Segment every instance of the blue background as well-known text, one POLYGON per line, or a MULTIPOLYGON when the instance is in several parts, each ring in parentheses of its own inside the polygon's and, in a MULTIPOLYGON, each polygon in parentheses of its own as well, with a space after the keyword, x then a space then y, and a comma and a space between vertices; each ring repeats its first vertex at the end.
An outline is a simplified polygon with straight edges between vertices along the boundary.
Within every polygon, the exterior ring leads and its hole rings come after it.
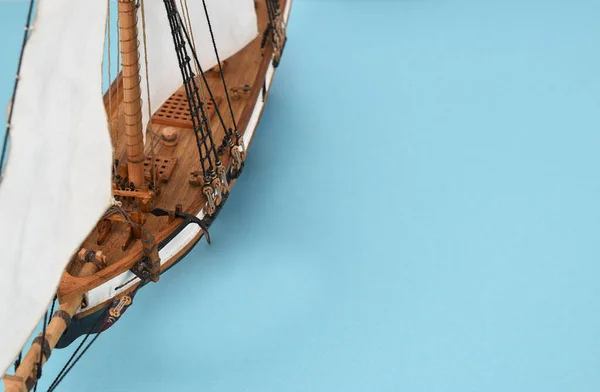
MULTIPOLYGON (((123 320, 100 337, 58 389, 68 391, 169 391, 182 389, 207 392, 330 391, 599 391, 600 387, 599 225, 600 69, 600 3, 596 1, 517 0, 341 1, 294 1, 289 27, 289 40, 243 174, 212 230, 213 245, 199 244, 185 261, 139 293, 123 320)), ((4 105, 11 94, 26 7, 25 2, 1 2, 0 11, 2 50, 0 65, 0 97, 4 105)), ((46 387, 76 346, 54 352, 39 386, 46 387)))

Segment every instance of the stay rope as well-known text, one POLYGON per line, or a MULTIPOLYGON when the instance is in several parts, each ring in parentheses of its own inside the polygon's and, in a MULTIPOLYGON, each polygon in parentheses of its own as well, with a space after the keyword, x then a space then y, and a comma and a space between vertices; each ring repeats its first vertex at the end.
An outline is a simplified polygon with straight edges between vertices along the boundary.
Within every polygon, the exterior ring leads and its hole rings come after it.
POLYGON ((282 40, 279 31, 276 27, 276 21, 278 14, 280 8, 277 0, 265 0, 266 5, 269 19, 269 23, 265 32, 265 37, 263 37, 263 41, 262 46, 264 46, 267 37, 270 31, 272 34, 273 40, 274 45, 282 40))
POLYGON ((141 227, 141 224, 133 221, 130 216, 125 209, 118 204, 112 204, 103 215, 100 220, 108 219, 110 216, 118 214, 128 225, 135 227, 141 227))
POLYGON ((1 181, 5 159, 8 147, 8 143, 14 106, 14 103, 20 78, 20 73, 24 51, 29 35, 31 28, 31 21, 33 10, 34 0, 30 0, 28 12, 26 21, 21 49, 19 58, 13 91, 10 102, 10 106, 7 118, 6 130, 3 141, 2 150, 0 157, 0 181, 1 181))
POLYGON ((88 331, 84 338, 63 367, 59 373, 55 378, 49 388, 48 392, 54 391, 58 385, 93 343, 101 333, 103 331, 102 327, 100 330, 92 340, 78 356, 77 355, 79 351, 87 340, 91 334, 98 325, 100 321, 106 319, 106 315, 110 309, 108 305, 100 316, 88 331))
MULTIPOLYGON (((189 11, 187 0, 180 0, 180 4, 183 10, 184 17, 184 21, 186 28, 190 31, 191 43, 192 47, 196 49, 195 38, 194 33, 192 27, 189 11)), ((199 85, 201 98, 202 101, 205 105, 206 103, 204 84, 200 83, 199 85)), ((196 75, 200 73, 197 63, 194 63, 194 67, 196 71, 196 75)))
MULTIPOLYGON (((220 76, 222 81, 231 117, 233 124, 236 140, 236 144, 239 144, 240 135, 238 131, 232 106, 223 72, 222 65, 219 56, 212 27, 205 0, 202 0, 204 10, 211 38, 212 43, 216 58, 219 70, 220 76)), ((231 138, 231 129, 224 128, 229 138, 231 138)))
MULTIPOLYGON (((205 184, 209 185, 212 180, 216 177, 216 168, 221 164, 217 154, 209 121, 205 111, 203 102, 198 94, 198 89, 190 63, 191 60, 186 48, 186 39, 189 45, 191 41, 173 0, 164 0, 165 5, 181 73, 184 84, 192 121, 195 132, 197 145, 199 151, 201 166, 203 172, 205 184), (185 39, 182 34, 182 30, 185 34, 185 39)), ((197 66, 202 76, 212 100, 215 101, 203 75, 202 69, 196 55, 194 48, 190 47, 193 56, 197 63, 197 66)), ((218 113, 218 108, 215 104, 218 113)))
MULTIPOLYGON (((182 9, 183 15, 183 20, 185 28, 190 32, 190 41, 189 43, 193 51, 196 48, 194 32, 192 28, 192 24, 189 11, 187 0, 179 0, 180 5, 182 9)), ((205 107, 207 104, 204 83, 202 82, 198 84, 200 95, 200 101, 205 107)), ((194 63, 194 67, 196 74, 200 74, 202 72, 198 64, 194 63)), ((208 131, 211 132, 210 123, 208 123, 208 131)), ((210 87, 206 86, 207 90, 210 87)), ((194 77, 194 75, 191 76, 194 77)))
MULTIPOLYGON (((60 383, 97 339, 107 328, 111 324, 116 321, 111 317, 106 317, 112 307, 113 306, 107 305, 94 324, 89 329, 81 342, 55 378, 47 391, 48 392, 54 391, 60 383), (98 331, 92 339, 80 353, 80 351, 90 336, 96 329, 98 331), (100 325, 99 329, 96 328, 100 325)), ((142 285, 140 283, 132 292, 127 295, 132 299, 142 285)), ((116 299, 113 304, 118 301, 116 299)))
POLYGON ((150 165, 152 176, 153 186, 157 188, 157 170, 153 170, 155 162, 155 158, 154 149, 156 145, 154 141, 155 135, 152 124, 152 112, 150 96, 150 86, 149 79, 147 45, 146 26, 145 15, 144 0, 139 0, 141 5, 142 25, 143 42, 144 52, 145 70, 146 84, 147 100, 148 104, 147 104, 149 123, 148 127, 151 132, 151 159, 152 161, 150 165))
MULTIPOLYGON (((211 90, 203 70, 200 64, 195 48, 191 46, 191 51, 195 64, 204 83, 207 89, 209 96, 214 103, 217 103, 211 90)), ((176 8, 172 0, 163 0, 167 7, 167 3, 174 9, 174 13, 178 23, 177 23, 183 32, 186 40, 190 43, 192 41, 188 32, 184 25, 182 25, 181 17, 176 8)), ((226 131, 227 128, 217 104, 214 107, 217 115, 221 124, 226 131)), ((177 28, 177 26, 174 27, 177 28)))

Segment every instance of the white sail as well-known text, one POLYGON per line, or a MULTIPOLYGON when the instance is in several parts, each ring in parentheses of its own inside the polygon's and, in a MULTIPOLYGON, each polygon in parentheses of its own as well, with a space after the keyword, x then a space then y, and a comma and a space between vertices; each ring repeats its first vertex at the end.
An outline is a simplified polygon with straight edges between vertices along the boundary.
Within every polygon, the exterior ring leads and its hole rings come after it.
POLYGON ((52 299, 65 267, 84 239, 110 204, 111 192, 112 149, 102 97, 102 62, 107 10, 106 1, 45 0, 39 2, 33 28, 25 49, 12 117, 10 150, 0 190, 0 299, 0 371, 5 372, 33 331, 52 299))
MULTIPOLYGON (((151 113, 155 112, 183 83, 163 0, 145 0, 144 5, 147 55, 148 59, 148 77, 150 88, 151 113)), ((205 0, 220 59, 222 61, 232 56, 258 36, 257 18, 253 0, 205 0)), ((217 64, 212 42, 203 6, 202 0, 187 0, 187 6, 191 23, 193 38, 196 45, 196 51, 202 69, 206 71, 217 64)), ((138 10, 139 15, 138 24, 140 43, 139 47, 142 82, 143 121, 144 129, 148 123, 147 89, 146 85, 141 6, 138 10)), ((175 0, 183 20, 186 6, 180 7, 180 0, 175 0)), ((190 58, 191 53, 187 47, 190 58)))

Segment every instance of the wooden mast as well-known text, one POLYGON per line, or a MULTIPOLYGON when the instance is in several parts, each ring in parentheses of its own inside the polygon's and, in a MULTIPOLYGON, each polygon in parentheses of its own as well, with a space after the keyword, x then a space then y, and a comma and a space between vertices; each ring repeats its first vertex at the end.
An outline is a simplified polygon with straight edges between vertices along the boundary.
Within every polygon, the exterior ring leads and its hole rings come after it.
POLYGON ((136 188, 144 184, 144 174, 143 170, 145 162, 142 123, 141 93, 140 86, 141 80, 139 66, 137 23, 137 6, 135 0, 118 0, 118 15, 122 62, 123 102, 127 151, 127 164, 129 181, 134 183, 136 188))

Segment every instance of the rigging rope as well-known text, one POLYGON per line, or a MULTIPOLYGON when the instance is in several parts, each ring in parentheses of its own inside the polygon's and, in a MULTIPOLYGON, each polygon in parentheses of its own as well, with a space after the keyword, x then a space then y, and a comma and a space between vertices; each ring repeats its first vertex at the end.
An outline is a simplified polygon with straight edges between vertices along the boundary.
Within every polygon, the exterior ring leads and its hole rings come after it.
POLYGON ((130 225, 136 227, 141 227, 141 224, 134 222, 127 213, 127 211, 117 204, 112 204, 103 215, 100 220, 101 221, 108 218, 113 215, 118 214, 122 217, 125 222, 130 225))
POLYGON ((53 391, 64 378, 82 356, 101 333, 104 329, 100 329, 96 335, 80 355, 75 359, 75 357, 81 348, 94 330, 102 320, 106 321, 106 316, 109 311, 110 307, 108 305, 99 317, 89 330, 84 338, 63 367, 59 373, 55 378, 52 383, 48 389, 48 392, 53 391), (75 360, 72 364, 73 358, 75 360))
MULTIPOLYGON (((107 0, 107 20, 106 25, 107 35, 108 63, 108 104, 109 108, 108 112, 109 114, 108 118, 109 126, 109 132, 112 138, 114 129, 113 124, 113 115, 112 106, 111 71, 112 66, 111 63, 111 28, 110 24, 111 14, 110 0, 107 0)), ((113 177, 117 175, 118 170, 117 165, 117 160, 113 159, 113 177)), ((115 139, 114 146, 118 145, 117 144, 115 139)), ((116 128, 118 131, 118 123, 116 128)), ((118 87, 118 80, 116 80, 117 84, 118 87)))
POLYGON ((272 43, 275 50, 279 50, 281 41, 282 40, 280 32, 276 25, 277 20, 280 14, 280 6, 278 0, 265 0, 268 16, 269 18, 269 22, 263 34, 263 37, 261 43, 261 49, 264 49, 268 38, 270 33, 272 39, 272 43))
MULTIPOLYGON (((198 67, 200 76, 202 77, 202 80, 206 86, 209 96, 212 101, 216 103, 214 96, 201 66, 194 47, 191 47, 191 52, 196 65, 198 67)), ((182 24, 181 17, 177 11, 175 5, 172 0, 163 0, 166 6, 168 1, 174 10, 174 13, 177 19, 180 30, 182 30, 188 42, 191 42, 190 36, 185 28, 182 24)), ((215 104, 214 108, 221 124, 226 131, 227 128, 217 104, 215 104)), ((190 60, 188 56, 187 61, 190 60)), ((186 54, 187 57, 187 51, 186 54)))
MULTIPOLYGON (((195 108, 195 101, 190 100, 188 85, 190 84, 194 86, 194 92, 197 96, 197 88, 195 83, 194 74, 189 70, 189 75, 185 66, 189 67, 189 63, 190 59, 185 48, 185 42, 181 34, 182 30, 188 43, 192 41, 183 23, 175 5, 174 0, 163 0, 167 11, 177 54, 179 58, 179 62, 190 107, 190 112, 193 118, 198 115, 198 109, 202 112, 203 120, 206 124, 212 148, 214 152, 214 145, 213 136, 210 128, 210 124, 204 114, 203 105, 195 108), (191 84, 189 78, 191 73, 191 84)), ((208 215, 212 215, 215 210, 216 205, 220 205, 221 197, 228 193, 228 185, 227 170, 218 157, 222 154, 223 146, 221 144, 215 157, 217 178, 210 184, 216 196, 216 199, 208 194, 206 188, 202 190, 208 198, 209 206, 208 215), (212 199, 217 200, 214 204, 212 199)), ((200 64, 195 48, 191 46, 191 53, 211 99, 215 103, 217 103, 200 64)), ((240 170, 243 165, 243 147, 239 147, 232 153, 235 163, 235 175, 239 175, 240 170)), ((228 134, 228 129, 219 110, 219 105, 215 104, 214 108, 226 135, 222 143, 227 143, 227 137, 232 138, 228 134)), ((215 173, 213 169, 210 173, 211 178, 215 179, 215 173)), ((203 158, 202 151, 200 151, 201 161, 203 158)))
MULTIPOLYGON (((212 27, 205 0, 202 0, 204 10, 214 50, 221 78, 225 92, 226 97, 232 120, 236 139, 236 144, 239 144, 240 135, 238 131, 232 106, 227 87, 221 63, 218 52, 212 27)), ((230 139, 231 137, 231 130, 224 127, 227 134, 230 139)))
POLYGON ((50 310, 50 315, 53 315, 54 314, 54 310, 56 302, 57 302, 57 296, 56 293, 50 310))
POLYGON ((2 150, 0 157, 0 182, 2 174, 5 158, 8 146, 8 142, 14 106, 14 102, 20 77, 20 73, 25 46, 27 42, 31 28, 31 19, 33 11, 34 0, 30 0, 23 39, 17 68, 17 72, 13 89, 12 98, 11 96, 9 112, 7 118, 6 130, 3 141, 2 150))
MULTIPOLYGON (((190 66, 190 58, 187 52, 184 38, 181 34, 182 29, 184 31, 188 42, 190 42, 189 38, 173 0, 164 0, 165 5, 177 56, 183 80, 193 125, 195 132, 197 145, 200 155, 200 161, 204 177, 205 185, 210 185, 211 181, 216 177, 216 171, 217 163, 220 163, 215 147, 209 121, 206 115, 203 103, 198 95, 199 90, 195 81, 194 74, 190 66)), ((193 46, 191 50, 193 57, 197 59, 193 46)), ((202 70, 198 61, 197 64, 201 74, 202 70)))
POLYGON ((149 75, 148 66, 147 45, 146 28, 145 15, 144 0, 140 0, 141 7, 142 23, 143 42, 144 50, 145 70, 147 97, 148 102, 147 106, 148 110, 149 123, 148 127, 151 131, 151 157, 152 161, 150 165, 149 165, 152 176, 153 187, 157 189, 157 170, 154 170, 155 159, 154 150, 155 145, 154 141, 155 135, 152 124, 152 113, 150 97, 149 75))
POLYGON ((273 18, 275 22, 279 17, 281 13, 280 5, 279 0, 266 0, 268 6, 270 5, 273 18))
MULTIPOLYGON (((89 329, 81 343, 78 346, 69 359, 55 378, 46 392, 53 392, 57 387, 90 347, 95 342, 102 332, 106 330, 108 326, 116 321, 111 314, 110 317, 106 317, 114 306, 115 302, 119 302, 122 297, 113 301, 111 305, 107 305, 104 310, 93 325, 89 329), (94 337, 80 353, 79 352, 89 337, 98 326, 101 325, 94 337)), ((141 281, 139 285, 130 293, 126 295, 132 299, 145 282, 141 281)))
MULTIPOLYGON (((194 33, 192 27, 189 11, 187 0, 180 0, 180 4, 183 10, 184 18, 184 22, 186 27, 190 32, 191 40, 191 44, 195 51, 196 48, 195 39, 194 33)), ((206 105, 206 101, 204 89, 204 85, 201 83, 199 84, 202 100, 206 105)), ((196 75, 200 73, 200 71, 197 64, 194 61, 194 67, 196 71, 196 75)))
MULTIPOLYGON (((192 25, 187 0, 179 0, 183 12, 184 26, 189 31, 191 40, 191 45, 194 50, 196 50, 194 31, 192 25)), ((222 156, 227 146, 232 143, 232 130, 225 125, 217 104, 215 106, 225 133, 221 144, 217 150, 219 156, 222 156)), ((207 83, 205 78, 202 83, 199 84, 202 102, 206 105, 206 100, 204 90, 204 84, 207 83)), ((197 74, 201 74, 202 72, 198 64, 194 61, 194 67, 197 74)), ((207 84, 207 89, 211 89, 207 84)), ((238 134, 236 128, 236 135, 238 134)), ((234 122, 234 127, 235 125, 235 119, 234 122)))
MULTIPOLYGON (((191 49, 195 51, 196 49, 195 39, 188 7, 187 0, 180 0, 180 6, 182 7, 183 11, 184 26, 190 31, 190 43, 191 49)), ((199 83, 200 99, 203 105, 206 105, 207 103, 205 92, 204 83, 199 83)), ((199 66, 196 62, 193 62, 195 71, 196 69, 196 74, 203 73, 199 66)), ((207 84, 207 90, 209 88, 207 84)), ((196 75, 192 75, 193 77, 196 75)))
POLYGON ((272 9, 272 4, 270 0, 265 0, 265 2, 267 9, 269 20, 269 22, 272 28, 274 28, 275 24, 274 25, 275 17, 274 13, 272 9))
POLYGON ((22 357, 22 355, 23 351, 21 350, 17 358, 14 363, 14 371, 16 372, 21 363, 22 357))

